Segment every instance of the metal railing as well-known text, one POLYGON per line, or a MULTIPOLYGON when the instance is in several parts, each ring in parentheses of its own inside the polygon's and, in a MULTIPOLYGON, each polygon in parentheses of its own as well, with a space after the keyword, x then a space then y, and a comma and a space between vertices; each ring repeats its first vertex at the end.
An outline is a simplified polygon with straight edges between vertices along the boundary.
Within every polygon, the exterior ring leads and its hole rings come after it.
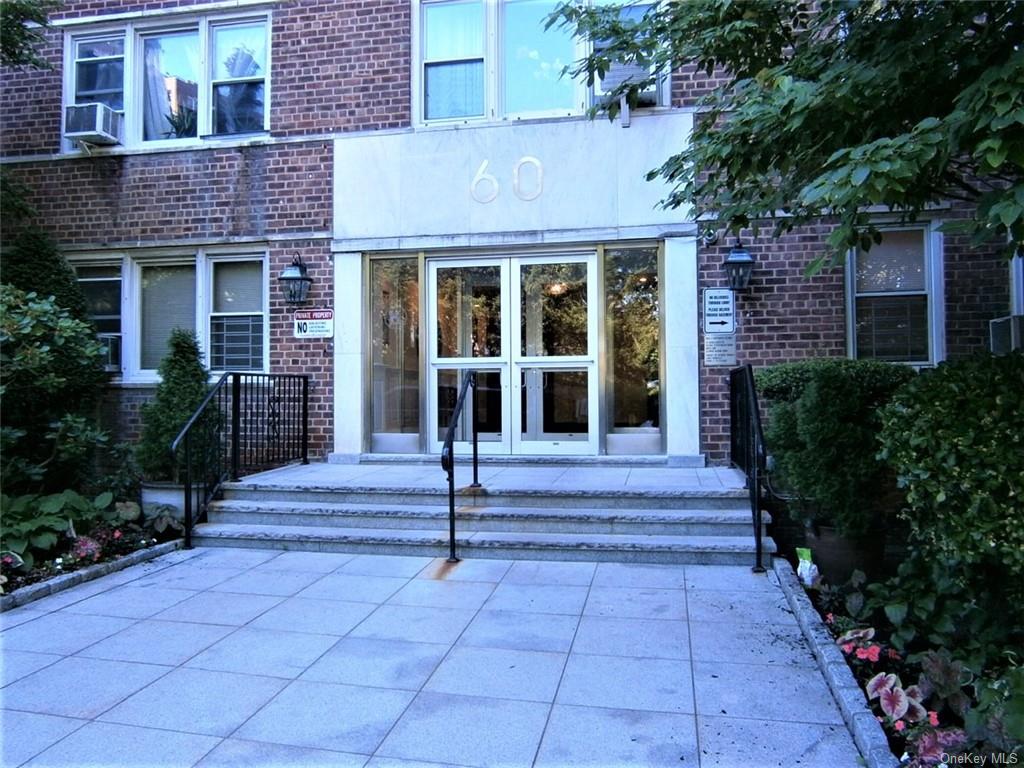
POLYGON ((472 388, 471 407, 471 423, 473 454, 473 482, 470 487, 479 488, 478 465, 479 460, 478 449, 477 400, 477 371, 468 369, 462 382, 456 402, 452 412, 441 453, 441 467, 447 473, 449 504, 449 563, 459 562, 456 552, 455 537, 455 507, 454 458, 453 445, 459 420, 464 410, 465 400, 468 389, 472 388))
POLYGON ((294 461, 308 464, 309 376, 300 375, 230 372, 223 374, 172 443, 170 449, 173 464, 181 467, 184 488, 185 548, 191 548, 192 528, 203 516, 209 503, 227 479, 238 480, 243 473, 268 469, 294 461), (193 510, 193 489, 199 486, 198 510, 193 510), (178 463, 179 450, 183 451, 183 461, 178 463))
POLYGON ((767 454, 752 366, 748 364, 730 371, 730 461, 744 472, 749 493, 755 541, 755 559, 754 572, 764 572, 762 545, 762 490, 767 474, 767 454))

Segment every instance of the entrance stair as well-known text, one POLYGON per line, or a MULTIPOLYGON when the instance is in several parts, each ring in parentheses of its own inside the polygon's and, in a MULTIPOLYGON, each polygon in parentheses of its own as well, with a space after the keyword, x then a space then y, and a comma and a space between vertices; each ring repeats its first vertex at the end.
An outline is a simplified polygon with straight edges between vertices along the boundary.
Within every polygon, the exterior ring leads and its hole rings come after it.
MULTIPOLYGON (((460 558, 544 559, 656 563, 753 564, 755 547, 748 496, 738 472, 719 468, 678 468, 641 463, 545 463, 481 464, 481 488, 470 488, 470 470, 462 465, 457 468, 456 543, 460 558)), ((207 522, 197 526, 192 539, 196 545, 272 548, 296 550, 438 556, 448 555, 448 494, 444 473, 434 464, 390 462, 349 465, 327 464, 285 467, 224 485, 223 498, 211 503, 207 522)), ((762 529, 763 551, 769 556, 776 548, 762 529)))

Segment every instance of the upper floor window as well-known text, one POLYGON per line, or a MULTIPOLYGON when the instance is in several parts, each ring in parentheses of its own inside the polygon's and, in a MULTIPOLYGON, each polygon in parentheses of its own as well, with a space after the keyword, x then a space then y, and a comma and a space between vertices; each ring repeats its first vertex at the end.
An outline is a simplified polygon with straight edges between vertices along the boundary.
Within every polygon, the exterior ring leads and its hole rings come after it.
MULTIPOLYGON (((418 78, 419 117, 424 122, 483 119, 510 119, 581 114, 591 104, 600 100, 608 89, 626 77, 637 76, 636 67, 617 67, 591 89, 562 73, 565 68, 586 54, 588 46, 575 39, 568 28, 556 24, 545 29, 547 19, 560 2, 556 0, 419 0, 419 45, 418 78)), ((641 106, 658 106, 663 88, 653 89, 641 95, 641 106)), ((623 9, 623 23, 635 22, 648 6, 630 6, 623 9)))
POLYGON ((267 89, 269 72, 267 17, 251 18, 199 19, 170 26, 132 23, 118 29, 72 36, 68 47, 72 60, 65 89, 68 104, 102 103, 124 115, 122 144, 133 145, 260 132, 269 128, 267 89))
POLYGON ((942 330, 938 314, 941 310, 941 261, 929 231, 923 228, 883 230, 883 241, 868 251, 858 250, 851 256, 848 282, 849 292, 851 352, 854 357, 919 364, 933 363, 942 358, 940 349, 942 330))

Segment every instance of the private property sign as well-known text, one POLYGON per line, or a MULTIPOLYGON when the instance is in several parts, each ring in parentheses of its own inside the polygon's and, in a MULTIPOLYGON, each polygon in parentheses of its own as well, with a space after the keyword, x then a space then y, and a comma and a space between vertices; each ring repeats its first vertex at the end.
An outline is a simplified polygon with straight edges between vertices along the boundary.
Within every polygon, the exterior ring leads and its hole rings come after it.
POLYGON ((735 332, 735 308, 733 291, 729 289, 709 289, 704 290, 703 326, 705 334, 731 334, 735 332))
POLYGON ((315 309, 313 310, 297 310, 294 314, 294 338, 330 338, 334 336, 334 316, 333 309, 315 309))

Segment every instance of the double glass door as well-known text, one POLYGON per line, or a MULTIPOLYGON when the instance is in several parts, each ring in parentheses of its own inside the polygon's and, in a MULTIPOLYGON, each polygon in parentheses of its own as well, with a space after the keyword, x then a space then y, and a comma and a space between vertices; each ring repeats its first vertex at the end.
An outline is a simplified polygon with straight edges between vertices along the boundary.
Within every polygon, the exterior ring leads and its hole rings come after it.
MULTIPOLYGON (((477 370, 477 424, 481 452, 496 454, 596 454, 598 445, 597 298, 596 254, 583 253, 570 255, 439 260, 428 262, 429 349, 428 356, 429 433, 432 450, 440 451, 461 385, 468 371, 477 370)), ((456 439, 456 451, 470 451, 472 436, 468 402, 456 439)))

